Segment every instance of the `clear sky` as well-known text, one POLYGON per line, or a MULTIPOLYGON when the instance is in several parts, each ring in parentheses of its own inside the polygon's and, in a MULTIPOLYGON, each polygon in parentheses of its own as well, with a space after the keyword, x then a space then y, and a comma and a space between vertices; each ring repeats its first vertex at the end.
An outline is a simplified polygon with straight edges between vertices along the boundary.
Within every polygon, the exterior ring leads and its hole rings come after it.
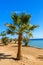
POLYGON ((19 12, 17 13, 25 12, 32 15, 31 22, 31 24, 38 24, 40 27, 34 30, 33 33, 34 38, 43 38, 43 0, 0 0, 0 32, 7 29, 6 28, 4 25, 4 23, 9 22, 9 23, 12 22, 11 17, 12 12, 19 12))

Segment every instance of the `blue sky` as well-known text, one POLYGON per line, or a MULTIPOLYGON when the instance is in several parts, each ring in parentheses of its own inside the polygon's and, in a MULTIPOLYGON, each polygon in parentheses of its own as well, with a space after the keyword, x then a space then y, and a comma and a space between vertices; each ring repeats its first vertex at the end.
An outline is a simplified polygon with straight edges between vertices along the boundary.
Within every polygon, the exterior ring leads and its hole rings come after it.
POLYGON ((6 28, 4 25, 4 23, 8 22, 8 23, 12 22, 11 16, 12 12, 19 12, 17 13, 25 12, 32 15, 31 22, 31 24, 38 24, 40 27, 34 30, 33 33, 34 38, 43 38, 43 0, 0 0, 0 32, 7 29, 6 28))

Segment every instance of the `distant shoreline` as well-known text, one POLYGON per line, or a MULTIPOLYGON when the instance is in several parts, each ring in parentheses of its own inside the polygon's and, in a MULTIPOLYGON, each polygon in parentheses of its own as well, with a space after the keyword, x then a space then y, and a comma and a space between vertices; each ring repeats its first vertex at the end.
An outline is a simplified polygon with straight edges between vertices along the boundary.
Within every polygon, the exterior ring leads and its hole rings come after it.
POLYGON ((43 38, 37 38, 35 39, 28 39, 31 40, 43 40, 43 38))

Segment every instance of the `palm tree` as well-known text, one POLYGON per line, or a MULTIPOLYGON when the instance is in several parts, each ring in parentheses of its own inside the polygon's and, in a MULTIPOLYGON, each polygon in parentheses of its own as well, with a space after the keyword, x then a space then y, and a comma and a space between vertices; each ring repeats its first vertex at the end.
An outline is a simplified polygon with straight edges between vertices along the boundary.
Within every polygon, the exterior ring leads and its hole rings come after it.
POLYGON ((23 41, 25 44, 25 46, 28 46, 29 40, 32 36, 33 39, 33 35, 31 31, 28 33, 29 35, 24 36, 23 41))
POLYGON ((15 12, 12 16, 13 22, 12 24, 6 24, 4 25, 8 27, 7 34, 13 34, 11 35, 16 34, 18 34, 18 46, 17 59, 20 60, 21 58, 21 48, 22 44, 23 34, 24 32, 28 34, 29 36, 30 31, 34 30, 34 29, 39 26, 35 25, 31 25, 30 22, 31 15, 23 13, 19 15, 16 13, 15 12))
POLYGON ((6 32, 4 31, 0 33, 0 36, 5 37, 6 36, 6 32))
POLYGON ((2 43, 4 43, 4 45, 7 45, 8 39, 10 38, 6 37, 6 33, 7 32, 3 31, 0 33, 0 37, 1 35, 2 37, 1 41, 2 39, 2 43))

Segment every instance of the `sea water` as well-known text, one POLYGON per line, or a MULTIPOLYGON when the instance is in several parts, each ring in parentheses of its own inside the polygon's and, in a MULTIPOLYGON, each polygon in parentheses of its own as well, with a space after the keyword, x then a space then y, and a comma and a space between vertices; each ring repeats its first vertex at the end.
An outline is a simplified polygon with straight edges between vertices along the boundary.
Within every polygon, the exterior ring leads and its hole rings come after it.
POLYGON ((43 39, 30 39, 28 43, 29 46, 33 46, 39 48, 43 48, 43 39))

